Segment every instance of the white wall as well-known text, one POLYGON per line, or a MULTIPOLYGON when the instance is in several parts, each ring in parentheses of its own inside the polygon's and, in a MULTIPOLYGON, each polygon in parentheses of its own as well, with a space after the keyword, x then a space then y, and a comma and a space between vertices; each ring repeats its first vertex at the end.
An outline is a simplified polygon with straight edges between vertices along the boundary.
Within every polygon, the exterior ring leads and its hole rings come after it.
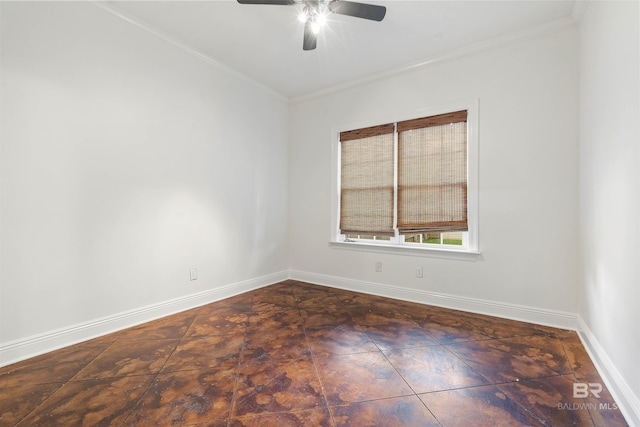
POLYGON ((223 67, 205 62, 86 2, 2 2, 1 42, 2 78, 1 243, 0 344, 21 340, 239 282, 288 270, 287 208, 287 100, 223 67), (189 282, 189 267, 199 267, 200 279, 189 282))
POLYGON ((626 382, 629 389, 622 388, 622 394, 631 402, 635 401, 635 423, 640 424, 640 369, 637 364, 640 351, 640 252, 638 243, 640 239, 640 43, 638 2, 592 2, 588 4, 581 24, 580 41, 580 87, 579 202, 581 246, 582 250, 579 312, 596 346, 600 346, 604 353, 604 362, 610 362, 615 379, 626 382))
POLYGON ((577 107, 578 103, 577 66, 577 29, 571 28, 561 32, 419 67, 403 73, 296 103, 290 113, 290 206, 291 268, 298 271, 477 299, 568 312, 576 312, 577 236, 577 107), (351 124, 378 120, 378 124, 397 118, 398 114, 472 99, 479 99, 479 130, 480 162, 479 166, 480 242, 481 257, 475 262, 341 250, 328 246, 331 228, 332 129, 351 124), (424 279, 415 278, 415 268, 424 265, 424 279), (375 273, 375 261, 383 261, 383 272, 375 273))

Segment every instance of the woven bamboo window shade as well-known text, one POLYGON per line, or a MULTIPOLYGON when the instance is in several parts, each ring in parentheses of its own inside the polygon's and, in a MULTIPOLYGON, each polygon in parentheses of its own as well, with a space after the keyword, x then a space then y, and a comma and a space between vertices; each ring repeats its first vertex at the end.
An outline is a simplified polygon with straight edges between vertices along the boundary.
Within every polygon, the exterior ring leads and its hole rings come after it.
POLYGON ((398 229, 401 234, 456 231, 468 231, 467 210, 467 110, 450 113, 397 123, 398 141, 398 229))
POLYGON ((340 213, 340 229, 342 234, 393 235, 394 195, 394 124, 387 124, 378 126, 350 131, 340 133, 341 149, 341 190, 340 213))

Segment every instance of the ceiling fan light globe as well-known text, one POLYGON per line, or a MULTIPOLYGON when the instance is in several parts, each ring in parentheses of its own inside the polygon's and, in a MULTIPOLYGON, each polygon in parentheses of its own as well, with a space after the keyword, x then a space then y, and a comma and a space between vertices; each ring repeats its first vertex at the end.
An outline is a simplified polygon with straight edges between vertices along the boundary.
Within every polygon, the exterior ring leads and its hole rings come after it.
POLYGON ((319 28, 323 27, 327 22, 327 15, 323 13, 318 13, 318 15, 316 17, 316 22, 319 28))

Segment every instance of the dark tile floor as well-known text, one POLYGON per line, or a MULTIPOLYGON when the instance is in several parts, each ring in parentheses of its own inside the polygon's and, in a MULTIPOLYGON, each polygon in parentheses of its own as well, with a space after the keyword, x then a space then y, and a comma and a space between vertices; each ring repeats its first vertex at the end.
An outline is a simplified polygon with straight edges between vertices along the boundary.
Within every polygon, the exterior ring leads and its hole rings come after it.
POLYGON ((574 383, 603 383, 574 332, 295 282, 287 281, 4 367, 0 369, 0 426, 303 426, 608 426, 627 425, 605 387, 598 397, 573 398, 574 383))

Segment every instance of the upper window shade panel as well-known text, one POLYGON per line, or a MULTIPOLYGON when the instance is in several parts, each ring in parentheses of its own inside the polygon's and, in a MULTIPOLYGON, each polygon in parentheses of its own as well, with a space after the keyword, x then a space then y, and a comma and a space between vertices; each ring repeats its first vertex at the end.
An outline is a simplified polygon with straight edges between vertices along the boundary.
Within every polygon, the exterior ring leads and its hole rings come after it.
POLYGON ((341 149, 341 183, 340 206, 340 231, 344 234, 393 235, 394 199, 394 124, 387 124, 340 133, 341 149))
POLYGON ((401 234, 434 232, 468 231, 467 199, 467 110, 400 122, 398 126, 398 229, 401 234))

